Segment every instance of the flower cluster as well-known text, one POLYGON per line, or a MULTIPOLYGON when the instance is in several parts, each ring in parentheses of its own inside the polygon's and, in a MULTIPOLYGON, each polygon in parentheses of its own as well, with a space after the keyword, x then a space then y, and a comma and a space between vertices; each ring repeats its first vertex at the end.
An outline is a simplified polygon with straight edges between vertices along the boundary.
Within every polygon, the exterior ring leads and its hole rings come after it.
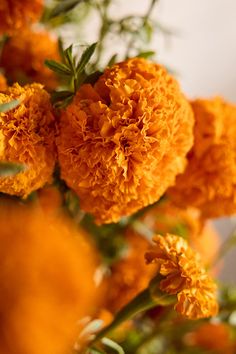
POLYGON ((147 263, 153 263, 158 265, 158 272, 163 278, 160 283, 160 289, 164 292, 177 295, 177 303, 175 306, 176 311, 182 315, 190 319, 194 319, 210 317, 216 315, 218 311, 218 304, 216 298, 216 285, 214 282, 208 275, 201 263, 199 255, 192 250, 184 239, 175 235, 167 234, 166 237, 158 235, 153 238, 155 245, 152 250, 148 251, 146 254, 146 259, 147 263))
POLYGON ((25 165, 25 170, 15 176, 2 178, 0 180, 0 191, 8 194, 26 197, 33 191, 42 187, 45 183, 50 181, 54 168, 56 155, 55 146, 55 120, 52 111, 49 94, 44 90, 40 84, 34 84, 23 87, 17 84, 8 88, 4 93, 0 93, 0 103, 6 103, 12 100, 19 100, 19 106, 5 113, 0 113, 0 161, 6 161, 20 163, 25 165))
POLYGON ((193 114, 189 104, 181 92, 178 84, 174 78, 170 76, 163 67, 139 58, 133 58, 108 68, 93 86, 88 84, 81 86, 74 100, 61 115, 60 126, 60 133, 57 143, 62 177, 66 182, 80 197, 81 207, 94 215, 98 223, 117 222, 122 216, 126 216, 158 200, 170 186, 174 184, 176 175, 184 171, 186 164, 186 155, 193 143, 193 114))
POLYGON ((175 187, 170 190, 170 195, 176 203, 183 205, 192 205, 197 207, 201 210, 204 217, 217 217, 236 213, 236 127, 236 106, 229 104, 220 98, 216 98, 212 100, 197 100, 192 102, 192 106, 195 116, 194 141, 194 145, 188 156, 188 166, 184 173, 177 178, 175 187))

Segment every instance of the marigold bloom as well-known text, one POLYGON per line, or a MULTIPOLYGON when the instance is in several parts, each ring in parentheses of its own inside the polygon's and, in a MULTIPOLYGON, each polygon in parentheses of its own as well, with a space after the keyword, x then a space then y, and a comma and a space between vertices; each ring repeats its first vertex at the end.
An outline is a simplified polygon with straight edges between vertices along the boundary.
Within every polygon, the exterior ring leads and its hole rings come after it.
POLYGON ((197 100, 192 103, 196 121, 194 132, 195 138, 194 146, 188 155, 188 164, 187 168, 183 174, 178 176, 175 187, 170 190, 170 194, 175 202, 182 205, 191 205, 200 208, 204 217, 217 217, 236 213, 236 106, 228 103, 219 98, 211 100, 197 100))
POLYGON ((0 35, 5 33, 10 34, 22 29, 26 27, 31 23, 36 22, 40 17, 42 13, 43 9, 43 0, 1 0, 0 5, 0 35))
POLYGON ((233 346, 233 342, 231 336, 230 326, 224 323, 204 323, 193 332, 188 334, 186 337, 187 344, 213 352, 217 354, 234 354, 235 352, 233 346))
POLYGON ((0 103, 5 103, 15 99, 20 101, 19 106, 5 113, 0 113, 0 161, 7 161, 21 163, 26 166, 26 170, 14 176, 10 177, 0 178, 0 192, 26 197, 33 191, 43 186, 46 182, 50 181, 53 172, 55 161, 55 155, 54 136, 55 132, 54 127, 54 118, 49 94, 38 84, 34 84, 23 87, 16 84, 0 94, 0 103))
POLYGON ((1 328, 0 337, 0 354, 9 354, 50 354, 54 353, 63 354, 71 351, 80 329, 77 323, 85 316, 93 315, 96 308, 98 294, 95 286, 94 275, 98 265, 97 255, 93 247, 82 231, 77 229, 72 220, 66 218, 62 213, 54 216, 49 216, 36 204, 25 205, 15 200, 8 200, 0 198, 0 238, 1 242, 0 255, 0 281, 1 285, 0 300, 0 310, 1 314, 0 323, 1 328))
POLYGON ((6 90, 7 86, 6 80, 4 76, 1 74, 0 75, 0 91, 2 91, 6 90))
POLYGON ((122 307, 128 303, 139 293, 147 287, 155 273, 156 267, 147 267, 145 263, 144 255, 146 251, 150 246, 150 243, 145 238, 130 230, 127 231, 126 238, 128 246, 128 251, 126 255, 112 266, 110 276, 107 280, 108 289, 105 307, 113 313, 118 312, 122 307))
POLYGON ((97 223, 117 222, 123 215, 129 215, 142 208, 158 200, 164 193, 169 186, 173 185, 177 174, 183 172, 186 164, 185 156, 191 147, 193 142, 192 130, 193 126, 193 114, 189 104, 181 92, 178 83, 166 71, 163 67, 140 58, 133 58, 108 68, 93 86, 86 84, 81 87, 73 101, 61 115, 60 130, 60 135, 57 141, 61 175, 68 185, 79 195, 82 209, 95 215, 97 223))
POLYGON ((142 221, 153 233, 165 235, 167 232, 181 236, 187 240, 190 246, 200 254, 203 261, 206 266, 211 266, 216 259, 220 246, 220 238, 213 226, 209 223, 204 223, 198 209, 190 207, 181 208, 177 206, 169 200, 163 200, 163 201, 149 210, 142 219, 142 221))
POLYGON ((55 89, 58 84, 58 80, 56 74, 46 67, 44 63, 46 59, 52 59, 58 61, 60 61, 59 51, 57 41, 50 37, 50 36, 46 31, 36 32, 29 29, 24 29, 23 31, 19 31, 12 36, 8 40, 4 45, 0 61, 0 65, 4 68, 7 77, 10 82, 17 82, 22 84, 36 82, 43 84, 49 89, 55 89))
POLYGON ((177 294, 177 302, 175 306, 176 311, 182 315, 190 319, 195 319, 208 317, 216 315, 218 310, 218 306, 216 298, 216 286, 213 280, 208 275, 206 271, 203 267, 200 261, 199 255, 191 249, 183 238, 175 235, 168 234, 165 236, 156 235, 153 239, 155 245, 152 250, 151 250, 146 253, 146 259, 147 263, 152 263, 157 264, 159 268, 158 273, 165 278, 160 283, 160 290, 172 295, 177 294))

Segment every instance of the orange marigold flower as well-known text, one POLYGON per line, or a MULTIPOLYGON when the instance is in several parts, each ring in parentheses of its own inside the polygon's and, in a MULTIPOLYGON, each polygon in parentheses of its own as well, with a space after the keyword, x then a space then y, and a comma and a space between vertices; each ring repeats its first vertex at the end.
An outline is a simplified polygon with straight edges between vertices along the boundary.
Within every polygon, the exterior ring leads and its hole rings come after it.
POLYGON ((158 200, 164 193, 169 186, 173 185, 177 174, 183 172, 186 164, 185 156, 191 147, 193 142, 192 130, 193 126, 193 114, 189 104, 181 92, 178 84, 175 79, 171 77, 163 67, 140 58, 134 58, 107 68, 105 72, 93 86, 86 84, 81 87, 73 101, 62 114, 60 125, 60 135, 57 141, 61 174, 66 183, 79 195, 81 202, 81 207, 95 216, 97 223, 117 222, 122 216, 130 214, 158 200))
POLYGON ((33 191, 43 186, 46 182, 50 181, 53 172, 55 161, 55 155, 54 136, 55 132, 54 127, 54 118, 49 94, 38 84, 34 84, 23 87, 16 84, 7 89, 4 93, 0 93, 0 103, 5 103, 15 99, 20 101, 19 106, 5 113, 0 113, 0 161, 6 161, 24 164, 26 167, 25 171, 18 173, 16 176, 0 178, 0 192, 26 197, 33 191))
POLYGON ((177 177, 175 187, 170 190, 170 194, 175 202, 181 205, 192 205, 201 209, 204 217, 217 217, 236 213, 236 106, 228 103, 219 98, 211 100, 197 100, 192 103, 193 110, 195 115, 196 121, 194 132, 195 138, 194 146, 188 155, 188 164, 187 168, 183 174, 177 177))
POLYGON ((43 0, 1 0, 0 5, 0 35, 5 33, 10 34, 20 30, 25 27, 27 27, 31 23, 36 22, 40 17, 42 13, 43 9, 43 0))
POLYGON ((151 230, 156 234, 160 234, 164 235, 167 233, 176 234, 188 240, 190 246, 200 254, 204 263, 207 267, 212 265, 216 259, 221 244, 219 236, 213 226, 209 223, 204 223, 203 219, 202 219, 198 209, 191 207, 182 208, 175 205, 171 200, 163 200, 163 201, 149 210, 142 219, 142 222, 151 230))
POLYGON ((4 68, 7 77, 10 82, 18 82, 22 84, 34 82, 40 83, 46 86, 47 89, 55 89, 58 85, 58 80, 56 74, 46 67, 44 63, 46 59, 52 59, 58 61, 60 61, 59 51, 57 41, 50 37, 48 33, 44 31, 36 32, 29 29, 25 29, 16 33, 11 37, 8 40, 4 45, 0 61, 0 65, 4 68))
POLYGON ((231 333, 230 326, 224 323, 204 323, 193 332, 188 334, 187 335, 185 340, 186 344, 207 350, 213 352, 217 354, 234 354, 235 352, 233 346, 233 341, 231 337, 231 333))
POLYGON ((213 280, 208 275, 206 271, 203 267, 200 261, 199 255, 191 249, 183 238, 175 235, 167 234, 165 237, 158 235, 153 238, 155 245, 152 250, 151 250, 146 253, 146 259, 147 263, 153 263, 158 265, 159 269, 158 273, 164 278, 160 283, 160 289, 164 292, 177 295, 177 302, 175 306, 176 311, 182 315, 190 319, 195 319, 208 317, 216 315, 218 310, 218 306, 216 298, 216 286, 213 280))
POLYGON ((0 91, 3 91, 7 89, 7 83, 5 78, 1 73, 0 76, 0 91))
POLYGON ((50 354, 54 353, 61 354, 72 352, 72 347, 80 331, 79 321, 86 316, 93 315, 97 309, 97 299, 99 295, 95 286, 94 277, 98 264, 97 254, 86 235, 68 218, 62 213, 54 217, 50 216, 34 203, 26 205, 16 201, 0 198, 0 238, 1 242, 0 255, 0 281, 1 285, 0 300, 1 323, 0 344, 0 354, 7 354, 23 353, 28 354, 50 354))
POLYGON ((110 276, 107 280, 108 289, 105 307, 113 313, 118 312, 122 307, 128 303, 139 293, 147 287, 150 281, 155 274, 156 267, 147 268, 144 257, 146 250, 150 247, 150 243, 145 238, 130 230, 128 230, 125 236, 128 246, 127 254, 120 260, 112 266, 110 276))

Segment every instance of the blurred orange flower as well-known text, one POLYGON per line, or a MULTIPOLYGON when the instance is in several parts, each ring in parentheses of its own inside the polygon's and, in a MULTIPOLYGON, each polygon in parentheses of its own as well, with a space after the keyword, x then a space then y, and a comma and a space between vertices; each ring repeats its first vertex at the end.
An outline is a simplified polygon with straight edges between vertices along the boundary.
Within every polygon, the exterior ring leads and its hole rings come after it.
POLYGON ((56 74, 46 67, 44 63, 46 59, 52 59, 58 61, 60 61, 59 51, 57 41, 50 37, 50 35, 45 31, 36 32, 27 28, 14 34, 14 35, 7 40, 3 48, 0 61, 0 65, 4 68, 6 76, 11 83, 16 82, 22 84, 36 82, 43 84, 48 89, 55 89, 58 85, 58 80, 56 74))
POLYGON ((233 346, 233 342, 231 338, 230 328, 227 324, 221 323, 204 323, 193 332, 187 335, 185 340, 187 344, 213 352, 217 354, 234 354, 235 352, 233 346))
POLYGON ((152 250, 151 250, 146 253, 146 259, 147 263, 157 264, 159 268, 158 273, 164 278, 160 282, 160 290, 169 294, 177 294, 177 302, 175 306, 176 311, 182 315, 190 319, 196 319, 210 317, 216 315, 218 311, 218 306, 216 296, 216 285, 213 280, 209 277, 202 265, 198 254, 191 249, 183 238, 175 235, 168 234, 165 236, 155 235, 153 239, 155 243, 152 250))
POLYGON ((185 157, 193 143, 193 114, 189 104, 181 92, 178 84, 174 78, 170 76, 163 67, 140 58, 134 58, 107 68, 105 72, 93 86, 86 84, 81 87, 73 101, 61 115, 60 130, 60 135, 57 141, 61 175, 68 185, 79 195, 82 209, 95 215, 97 223, 117 222, 122 216, 129 215, 142 208, 158 200, 165 192, 168 187, 174 184, 176 175, 182 172, 186 165, 185 157))
POLYGON ((50 95, 38 84, 34 84, 23 87, 17 84, 8 88, 4 93, 0 93, 0 103, 5 103, 15 99, 19 99, 20 103, 16 108, 11 110, 6 113, 0 113, 0 161, 7 161, 20 163, 26 166, 26 170, 15 175, 16 176, 0 178, 0 192, 26 197, 33 191, 43 186, 46 182, 50 181, 54 168, 56 154, 54 142, 55 127, 54 126, 55 122, 50 101, 50 95))
POLYGON ((170 194, 174 201, 181 205, 191 205, 200 208, 204 217, 217 217, 236 213, 236 106, 228 103, 219 98, 211 100, 195 100, 192 104, 196 120, 194 132, 195 138, 194 145, 188 156, 188 165, 184 174, 178 176, 175 187, 170 190, 170 194))
POLYGON ((1 73, 0 75, 0 91, 2 91, 6 90, 7 86, 7 83, 5 78, 1 73))
POLYGON ((128 246, 127 254, 120 260, 115 263, 111 268, 111 272, 110 276, 107 280, 107 287, 108 289, 105 307, 113 313, 117 312, 125 305, 129 302, 139 293, 147 287, 150 281, 155 274, 156 267, 147 267, 145 263, 144 255, 146 251, 150 246, 150 242, 143 237, 131 230, 128 230, 125 236, 128 246))
POLYGON ((26 27, 31 23, 35 22, 39 20, 43 10, 43 0, 1 0, 0 5, 0 35, 5 33, 10 34, 20 30, 25 27, 26 27))
POLYGON ((213 226, 209 223, 205 223, 200 214, 198 209, 191 207, 182 208, 177 206, 170 200, 164 200, 149 210, 147 212, 142 219, 142 222, 151 230, 156 234, 161 234, 172 233, 181 236, 187 240, 192 248, 198 252, 199 252, 204 263, 207 267, 212 265, 216 259, 221 244, 219 236, 213 226))
POLYGON ((34 203, 26 205, 14 200, 0 198, 0 237, 1 241, 0 256, 0 281, 1 285, 0 300, 0 310, 1 314, 0 321, 1 330, 0 337, 0 354, 9 354, 50 354, 54 353, 61 354, 70 352, 81 328, 78 323, 84 316, 93 315, 96 308, 99 296, 94 281, 94 275, 98 265, 97 255, 87 236, 72 223, 74 222, 62 214, 48 217, 46 212, 34 203))

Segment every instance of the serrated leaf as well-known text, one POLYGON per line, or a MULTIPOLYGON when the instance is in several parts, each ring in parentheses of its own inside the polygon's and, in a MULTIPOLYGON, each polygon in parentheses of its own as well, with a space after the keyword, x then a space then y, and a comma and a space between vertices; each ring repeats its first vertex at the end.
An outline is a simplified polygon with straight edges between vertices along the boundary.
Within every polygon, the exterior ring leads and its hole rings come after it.
POLYGON ((109 67, 113 66, 115 63, 117 59, 118 54, 114 54, 110 59, 107 65, 109 67))
POLYGON ((141 52, 136 56, 138 57, 147 59, 155 55, 155 51, 144 51, 146 52, 141 52))
POLYGON ((7 162, 0 162, 0 177, 11 177, 21 172, 25 171, 26 167, 25 165, 17 163, 7 162))
POLYGON ((101 342, 105 345, 114 350, 119 354, 125 354, 125 353, 122 347, 118 344, 112 340, 108 338, 104 337, 105 338, 102 338, 101 342))
POLYGON ((83 53, 79 62, 76 70, 78 74, 84 71, 85 66, 86 66, 94 52, 96 48, 97 43, 94 43, 88 47, 83 53))
POLYGON ((0 113, 5 113, 17 107, 20 103, 20 101, 18 100, 13 100, 11 101, 6 103, 0 104, 0 113))
POLYGON ((60 75, 67 76, 71 76, 72 74, 70 69, 65 64, 57 62, 53 60, 45 60, 45 65, 50 69, 60 75))
POLYGON ((51 19, 58 16, 62 14, 64 14, 69 11, 76 7, 78 4, 83 2, 85 0, 61 0, 54 8, 49 15, 49 19, 51 19))

